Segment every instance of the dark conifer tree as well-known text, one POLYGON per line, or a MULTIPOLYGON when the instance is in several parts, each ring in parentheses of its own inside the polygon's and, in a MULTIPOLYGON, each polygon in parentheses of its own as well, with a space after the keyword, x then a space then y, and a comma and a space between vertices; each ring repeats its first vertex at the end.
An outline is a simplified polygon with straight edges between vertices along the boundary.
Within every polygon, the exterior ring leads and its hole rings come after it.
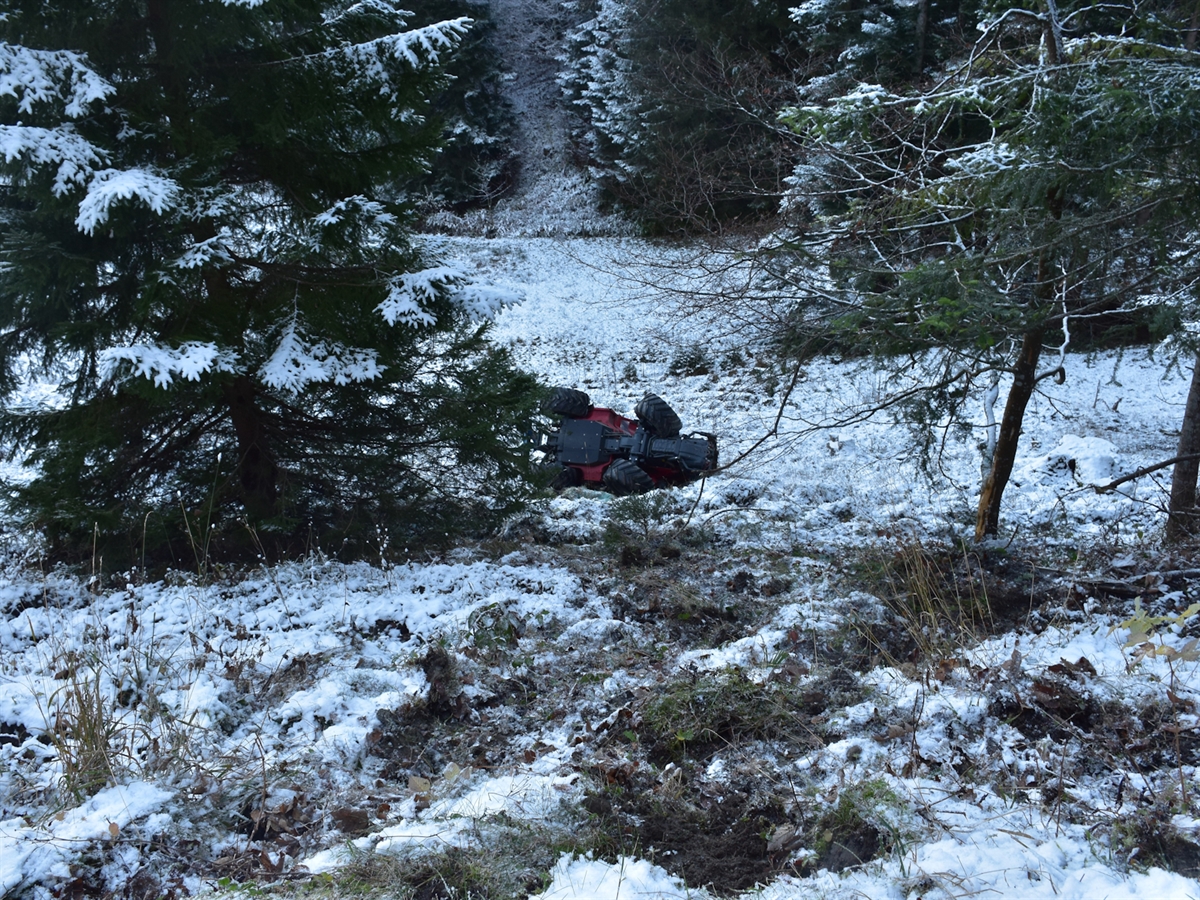
POLYGON ((561 78, 567 101, 578 116, 577 139, 581 153, 610 198, 629 211, 652 233, 716 229, 736 220, 755 220, 774 213, 781 187, 792 161, 775 120, 779 108, 793 96, 800 51, 786 5, 735 0, 579 0, 572 5, 582 21, 568 37, 564 72, 561 78))
POLYGON ((28 364, 61 378, 62 400, 48 408, 5 408, 2 436, 29 455, 39 475, 15 491, 16 501, 63 555, 105 553, 110 565, 156 556, 182 562, 252 547, 274 554, 313 545, 359 548, 383 529, 413 537, 487 523, 517 496, 524 465, 519 426, 531 408, 532 382, 487 342, 481 322, 502 298, 424 257, 406 228, 412 214, 395 192, 427 172, 442 130, 429 105, 444 85, 443 68, 471 21, 408 22, 399 3, 310 0, 102 0, 14 0, 0 24, 0 390, 11 396, 28 364))
POLYGON ((502 73, 499 53, 493 41, 495 27, 488 0, 408 0, 404 8, 412 10, 418 21, 436 21, 466 16, 472 20, 472 26, 446 67, 447 80, 433 100, 433 111, 443 123, 443 144, 427 176, 417 188, 426 194, 424 205, 449 205, 458 209, 486 205, 500 198, 511 187, 516 163, 510 140, 515 126, 514 115, 501 87, 502 73))

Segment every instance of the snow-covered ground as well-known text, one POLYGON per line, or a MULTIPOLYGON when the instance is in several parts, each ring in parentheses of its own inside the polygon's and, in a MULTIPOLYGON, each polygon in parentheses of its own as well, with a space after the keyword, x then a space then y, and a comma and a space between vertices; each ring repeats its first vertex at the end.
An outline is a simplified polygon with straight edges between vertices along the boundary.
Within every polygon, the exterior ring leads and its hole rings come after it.
MULTIPOLYGON (((910 432, 886 419, 816 430, 895 385, 864 362, 812 361, 784 409, 779 433, 718 477, 637 505, 580 489, 540 503, 493 541, 402 562, 347 565, 324 559, 202 579, 193 574, 114 587, 9 561, 0 590, 0 894, 7 896, 178 896, 279 882, 333 890, 353 877, 393 895, 420 884, 428 897, 452 896, 449 868, 477 895, 592 900, 742 895, 773 899, 858 897, 1200 898, 1200 820, 1194 818, 1200 678, 1185 610, 1200 591, 1192 562, 1161 548, 1163 481, 1150 476, 1103 495, 1089 487, 1172 455, 1188 374, 1142 349, 1067 357, 1067 380, 1032 401, 997 547, 970 547, 982 434, 949 434, 929 478, 909 455, 910 432), (979 607, 985 626, 948 641, 883 601, 898 577, 912 596, 928 588, 935 613, 948 590, 995 589, 979 607), (1136 597, 1146 611, 1143 648, 1127 646, 1136 597), (388 860, 392 888, 368 880, 388 860), (532 876, 505 882, 506 868, 524 864, 532 876), (744 883, 711 875, 722 868, 745 874, 744 883)), ((522 293, 525 301, 500 314, 492 334, 544 380, 587 390, 595 402, 628 412, 646 389, 664 396, 690 429, 719 434, 723 460, 734 460, 772 428, 787 377, 738 329, 680 315, 672 299, 651 289, 663 250, 633 239, 430 239, 447 261, 522 293), (687 375, 688 352, 699 346, 708 358, 687 375)))

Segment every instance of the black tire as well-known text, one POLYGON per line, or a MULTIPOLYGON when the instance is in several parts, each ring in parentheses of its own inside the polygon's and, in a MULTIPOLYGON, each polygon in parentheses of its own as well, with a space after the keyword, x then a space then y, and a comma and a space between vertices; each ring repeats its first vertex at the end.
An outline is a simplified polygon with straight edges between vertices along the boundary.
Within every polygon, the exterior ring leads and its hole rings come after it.
POLYGON ((583 472, 579 469, 567 466, 562 468, 555 476, 551 482, 551 488, 556 491, 562 491, 582 485, 584 481, 583 472))
POLYGON ((563 417, 574 418, 584 418, 591 412, 592 406, 589 396, 581 391, 565 387, 557 387, 552 392, 543 405, 546 412, 563 417))
POLYGON ((602 477, 605 487, 613 494, 617 496, 624 496, 644 493, 653 489, 655 485, 649 475, 630 460, 619 458, 614 460, 605 470, 602 477))
POLYGON ((678 437, 682 426, 680 418, 668 404, 661 397, 648 391, 635 408, 635 413, 640 422, 656 436, 661 438, 672 439, 678 437))

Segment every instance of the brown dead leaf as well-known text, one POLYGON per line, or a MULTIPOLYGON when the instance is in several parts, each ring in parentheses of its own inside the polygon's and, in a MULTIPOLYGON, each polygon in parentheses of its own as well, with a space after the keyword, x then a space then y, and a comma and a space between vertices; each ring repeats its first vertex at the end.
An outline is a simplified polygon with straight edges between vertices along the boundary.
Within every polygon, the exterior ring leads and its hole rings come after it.
POLYGON ((884 743, 906 735, 912 734, 915 729, 912 723, 898 723, 889 725, 886 732, 874 735, 873 738, 877 743, 884 743))
POLYGON ((946 682, 955 669, 962 665, 962 660, 955 658, 945 658, 939 661, 933 672, 933 678, 940 682, 946 682))
POLYGON ((1060 658, 1060 663, 1049 666, 1048 671, 1058 674, 1063 674, 1074 677, 1081 677, 1085 675, 1093 677, 1097 677, 1097 671, 1091 662, 1085 657, 1080 657, 1074 664, 1064 658, 1060 658))
POLYGON ((1173 705, 1178 707, 1186 712, 1194 712, 1196 709, 1196 703, 1191 699, 1180 697, 1168 688, 1167 695, 1170 701, 1173 705))

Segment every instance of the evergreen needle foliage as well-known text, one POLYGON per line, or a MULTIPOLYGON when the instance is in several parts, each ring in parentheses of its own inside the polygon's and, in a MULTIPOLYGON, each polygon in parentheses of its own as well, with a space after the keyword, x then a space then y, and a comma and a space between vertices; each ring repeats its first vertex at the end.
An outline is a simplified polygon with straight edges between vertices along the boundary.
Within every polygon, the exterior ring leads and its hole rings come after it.
POLYGON ((30 365, 62 381, 61 401, 51 408, 5 408, 0 435, 37 465, 38 477, 14 490, 17 503, 64 557, 104 556, 109 566, 151 559, 191 563, 197 545, 208 555, 279 554, 320 546, 353 553, 384 528, 409 540, 443 533, 459 522, 482 527, 520 498, 525 462, 520 430, 533 408, 533 382, 488 342, 483 322, 506 298, 425 257, 410 238, 406 187, 426 178, 443 129, 430 107, 447 83, 443 71, 472 20, 414 21, 394 2, 152 0, 93 4, 25 0, 7 4, 0 34, 0 390, 11 396, 30 365))
POLYGON ((984 429, 984 478, 976 524, 977 538, 997 534, 1002 493, 1012 468, 1024 410, 1038 384, 1050 375, 1065 378, 1060 359, 1068 347, 1159 338, 1178 329, 1198 284, 1195 236, 1200 130, 1200 72, 1195 51, 1196 21, 1189 10, 1170 2, 1133 5, 992 4, 980 10, 977 42, 936 71, 936 79, 903 85, 858 82, 841 94, 785 111, 784 117, 805 143, 808 159, 796 169, 788 202, 793 228, 771 254, 783 281, 796 285, 794 341, 801 346, 815 336, 878 356, 884 366, 913 379, 887 403, 906 409, 932 449, 943 427, 981 424, 964 404, 981 397, 990 413, 1003 377, 1012 376, 1001 421, 984 429), (1043 364, 1044 349, 1058 349, 1059 361, 1043 364))

